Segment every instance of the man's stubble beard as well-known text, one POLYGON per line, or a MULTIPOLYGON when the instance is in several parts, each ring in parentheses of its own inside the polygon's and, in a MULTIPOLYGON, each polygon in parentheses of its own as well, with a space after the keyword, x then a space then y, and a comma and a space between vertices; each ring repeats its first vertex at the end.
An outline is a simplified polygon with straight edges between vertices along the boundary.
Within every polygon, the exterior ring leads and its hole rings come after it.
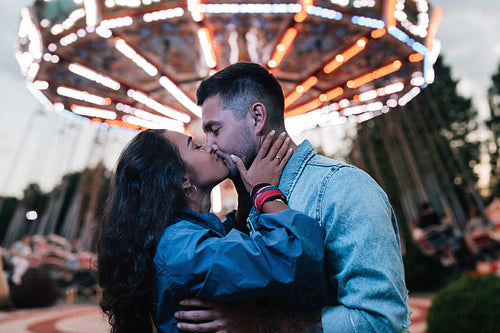
POLYGON ((257 143, 252 140, 251 132, 249 128, 245 126, 243 129, 244 134, 240 136, 240 140, 237 144, 239 148, 239 155, 247 169, 249 168, 256 156, 258 151, 257 143))

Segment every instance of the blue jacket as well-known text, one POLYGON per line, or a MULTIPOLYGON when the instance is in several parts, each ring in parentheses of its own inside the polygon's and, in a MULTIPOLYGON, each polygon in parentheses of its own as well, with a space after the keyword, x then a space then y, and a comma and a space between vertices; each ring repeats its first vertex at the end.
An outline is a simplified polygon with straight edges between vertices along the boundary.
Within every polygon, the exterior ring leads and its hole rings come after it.
POLYGON ((326 277, 329 281, 334 302, 322 309, 322 319, 323 331, 327 333, 340 332, 406 332, 409 324, 408 292, 405 285, 404 270, 396 218, 386 195, 371 177, 359 169, 341 162, 318 155, 309 142, 305 140, 291 158, 284 169, 279 186, 288 199, 289 206, 293 209, 306 213, 321 225, 325 233, 324 245, 325 251, 326 277))
MULTIPOLYGON (((152 296, 152 313, 154 321, 160 332, 177 332, 176 323, 174 316, 175 311, 180 309, 179 300, 188 296, 195 296, 211 300, 230 302, 280 294, 288 296, 288 308, 298 310, 319 309, 328 302, 323 297, 329 294, 322 289, 326 284, 324 264, 323 231, 319 224, 306 215, 290 209, 272 214, 264 214, 254 218, 249 224, 251 231, 249 236, 234 229, 226 233, 222 222, 213 214, 199 214, 185 208, 177 217, 174 224, 166 229, 159 243, 154 260, 155 273, 152 296), (297 299, 301 299, 310 294, 311 290, 315 292, 312 300, 295 304, 297 299)), ((271 304, 275 297, 269 297, 271 304)))

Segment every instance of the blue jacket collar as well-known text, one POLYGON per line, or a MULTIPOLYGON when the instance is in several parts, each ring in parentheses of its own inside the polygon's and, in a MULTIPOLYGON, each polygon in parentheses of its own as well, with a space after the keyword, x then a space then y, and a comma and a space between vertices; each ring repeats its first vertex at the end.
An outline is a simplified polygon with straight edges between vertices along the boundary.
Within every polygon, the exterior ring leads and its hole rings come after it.
POLYGON ((213 230, 223 234, 227 234, 223 227, 223 225, 219 218, 213 213, 209 213, 201 214, 185 207, 182 207, 176 215, 175 222, 181 221, 181 220, 190 222, 205 228, 213 230))
POLYGON ((307 163, 315 154, 316 156, 316 150, 312 146, 308 140, 304 140, 299 146, 288 162, 284 169, 280 180, 279 187, 283 194, 288 197, 294 186, 299 175, 301 174, 307 163))

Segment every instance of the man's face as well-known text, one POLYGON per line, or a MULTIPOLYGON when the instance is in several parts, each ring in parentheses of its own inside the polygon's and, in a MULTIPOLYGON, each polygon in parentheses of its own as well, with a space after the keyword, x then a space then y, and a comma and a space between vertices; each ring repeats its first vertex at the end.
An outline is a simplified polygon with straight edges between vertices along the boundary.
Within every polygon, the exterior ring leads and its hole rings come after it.
MULTIPOLYGON (((257 146, 255 136, 252 132, 252 128, 253 120, 249 112, 243 119, 236 119, 233 113, 229 110, 223 108, 218 95, 206 99, 202 106, 202 122, 203 130, 206 135, 206 144, 211 146, 217 149, 217 153, 227 161, 228 155, 233 154, 241 158, 247 167, 250 165, 257 153, 257 146)), ((230 165, 227 166, 232 169, 230 165)))

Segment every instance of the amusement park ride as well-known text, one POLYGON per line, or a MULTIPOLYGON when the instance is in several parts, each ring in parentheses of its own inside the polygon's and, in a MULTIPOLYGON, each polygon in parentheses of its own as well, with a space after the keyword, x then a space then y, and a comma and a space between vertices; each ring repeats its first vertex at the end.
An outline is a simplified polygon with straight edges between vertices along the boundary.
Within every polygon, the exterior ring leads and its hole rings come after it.
POLYGON ((434 79, 433 66, 440 50, 436 34, 442 14, 439 7, 432 9, 426 0, 311 0, 267 1, 132 0, 37 0, 29 7, 23 9, 16 56, 29 89, 47 109, 67 115, 80 117, 103 126, 133 128, 165 128, 178 131, 191 130, 190 126, 201 117, 201 108, 196 105, 195 92, 201 80, 228 65, 240 61, 250 61, 260 63, 273 73, 283 86, 285 97, 285 116, 289 131, 296 132, 313 127, 350 121, 361 122, 387 112, 392 108, 406 104, 434 79))

